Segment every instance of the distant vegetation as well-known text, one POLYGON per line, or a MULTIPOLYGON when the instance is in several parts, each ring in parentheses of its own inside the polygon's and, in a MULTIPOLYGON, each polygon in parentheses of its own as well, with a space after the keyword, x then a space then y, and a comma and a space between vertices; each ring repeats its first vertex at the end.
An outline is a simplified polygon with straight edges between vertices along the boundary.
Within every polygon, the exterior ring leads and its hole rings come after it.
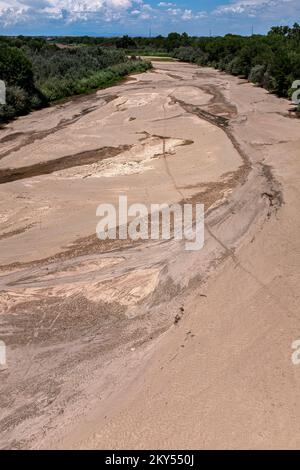
POLYGON ((138 60, 133 56, 130 60, 124 51, 118 48, 104 48, 94 45, 83 47, 60 47, 40 38, 1 38, 0 40, 0 79, 5 81, 7 88, 7 105, 0 105, 0 122, 6 122, 14 117, 44 106, 51 102, 71 96, 90 92, 96 89, 103 88, 118 82, 122 78, 131 73, 144 72, 152 66, 149 62, 138 60))
POLYGON ((64 43, 73 44, 95 44, 110 47, 125 49, 129 53, 133 53, 146 56, 151 55, 170 55, 181 60, 204 66, 211 66, 238 76, 242 76, 276 94, 283 97, 288 97, 292 94, 291 86, 295 80, 300 80, 300 25, 296 23, 293 27, 285 26, 273 27, 266 36, 258 35, 247 37, 229 34, 224 37, 191 37, 186 34, 171 33, 166 37, 159 36, 152 38, 144 38, 140 37, 132 38, 125 36, 121 38, 62 38, 64 43))
POLYGON ((153 38, 141 37, 132 38, 127 36, 117 38, 73 37, 36 38, 20 37, 14 38, 0 37, 0 79, 4 80, 8 87, 6 106, 0 106, 0 122, 46 105, 50 102, 77 94, 84 93, 113 84, 131 72, 143 72, 151 66, 148 62, 137 60, 135 56, 171 56, 181 60, 204 66, 211 66, 238 76, 242 76, 276 94, 283 97, 291 97, 293 81, 300 80, 300 26, 296 24, 291 28, 287 26, 273 27, 267 36, 255 35, 246 37, 229 34, 224 37, 191 37, 186 34, 170 33, 167 37, 159 36, 153 38))
MULTIPOLYGON (((258 35, 247 37, 229 34, 223 37, 191 37, 186 34, 171 33, 165 38, 161 36, 153 38, 130 38, 126 37, 115 39, 114 47, 123 47, 128 50, 138 50, 138 54, 145 55, 169 54, 180 60, 203 66, 210 66, 234 75, 245 77, 254 83, 282 97, 290 97, 292 93, 292 85, 295 80, 300 80, 300 25, 296 23, 293 27, 285 26, 273 27, 266 36, 258 35)), ((104 38, 94 38, 94 40, 104 41, 104 38)))

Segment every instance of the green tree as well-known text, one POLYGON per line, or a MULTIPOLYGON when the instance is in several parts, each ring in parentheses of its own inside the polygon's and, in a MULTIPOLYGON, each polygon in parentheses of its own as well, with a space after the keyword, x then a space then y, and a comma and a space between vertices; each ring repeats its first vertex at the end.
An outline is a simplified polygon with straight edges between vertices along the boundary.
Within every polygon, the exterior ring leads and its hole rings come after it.
POLYGON ((32 90, 34 87, 32 66, 30 62, 25 55, 20 49, 14 47, 10 47, 2 46, 0 49, 0 78, 5 82, 7 86, 17 86, 25 89, 26 90, 32 90))

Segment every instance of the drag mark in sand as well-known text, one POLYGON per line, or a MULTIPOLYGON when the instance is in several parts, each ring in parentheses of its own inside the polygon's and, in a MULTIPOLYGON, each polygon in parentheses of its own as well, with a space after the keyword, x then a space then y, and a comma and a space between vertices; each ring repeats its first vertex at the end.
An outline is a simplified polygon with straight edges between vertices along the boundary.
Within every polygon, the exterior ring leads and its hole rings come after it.
POLYGON ((122 145, 118 147, 105 147, 91 150, 69 155, 48 161, 14 169, 7 168, 0 170, 0 184, 8 183, 14 181, 53 173, 53 172, 75 167, 91 164, 106 159, 111 158, 131 148, 129 145, 122 145))

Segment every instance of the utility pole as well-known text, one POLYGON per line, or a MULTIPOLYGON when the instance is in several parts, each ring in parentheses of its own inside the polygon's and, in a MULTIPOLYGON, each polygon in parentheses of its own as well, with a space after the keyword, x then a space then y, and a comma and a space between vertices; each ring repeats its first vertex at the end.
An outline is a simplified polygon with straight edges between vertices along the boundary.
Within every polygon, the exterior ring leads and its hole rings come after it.
POLYGON ((251 33, 252 37, 254 34, 254 26, 252 23, 251 33))

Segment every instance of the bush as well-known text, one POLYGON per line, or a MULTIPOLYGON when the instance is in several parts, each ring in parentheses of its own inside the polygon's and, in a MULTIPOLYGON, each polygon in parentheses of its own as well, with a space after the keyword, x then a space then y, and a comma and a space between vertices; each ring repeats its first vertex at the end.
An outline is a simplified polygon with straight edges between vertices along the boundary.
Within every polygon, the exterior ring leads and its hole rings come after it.
POLYGON ((6 105, 0 106, 0 122, 6 122, 11 119, 19 115, 26 114, 31 108, 29 96, 27 92, 23 88, 16 86, 11 87, 7 87, 6 92, 6 105))
POLYGON ((12 86, 14 87, 8 87, 6 91, 7 104, 13 107, 17 116, 18 115, 28 112, 30 109, 30 100, 28 94, 25 90, 20 87, 16 86, 12 86))
POLYGON ((141 72, 151 68, 150 63, 139 60, 134 57, 129 59, 123 50, 114 48, 106 49, 96 46, 73 47, 61 49, 55 45, 49 45, 44 39, 30 38, 0 38, 0 78, 5 81, 7 88, 7 104, 0 107, 0 122, 5 122, 17 116, 46 105, 51 102, 77 94, 85 93, 114 84, 128 74, 141 72))
POLYGON ((249 75, 249 80, 254 83, 257 84, 262 85, 264 81, 265 71, 266 73, 266 67, 263 65, 255 65, 254 68, 253 66, 249 75))
POLYGON ((0 76, 2 80, 4 80, 7 86, 17 86, 29 91, 34 88, 33 77, 33 72, 31 63, 22 51, 14 47, 0 46, 0 76))
POLYGON ((137 73, 146 71, 151 67, 151 63, 137 60, 133 61, 129 61, 106 68, 92 73, 88 76, 78 79, 72 77, 61 79, 51 78, 44 82, 41 88, 43 94, 47 97, 49 101, 55 101, 76 94, 82 94, 90 92, 96 89, 100 89, 114 84, 130 73, 137 73))

